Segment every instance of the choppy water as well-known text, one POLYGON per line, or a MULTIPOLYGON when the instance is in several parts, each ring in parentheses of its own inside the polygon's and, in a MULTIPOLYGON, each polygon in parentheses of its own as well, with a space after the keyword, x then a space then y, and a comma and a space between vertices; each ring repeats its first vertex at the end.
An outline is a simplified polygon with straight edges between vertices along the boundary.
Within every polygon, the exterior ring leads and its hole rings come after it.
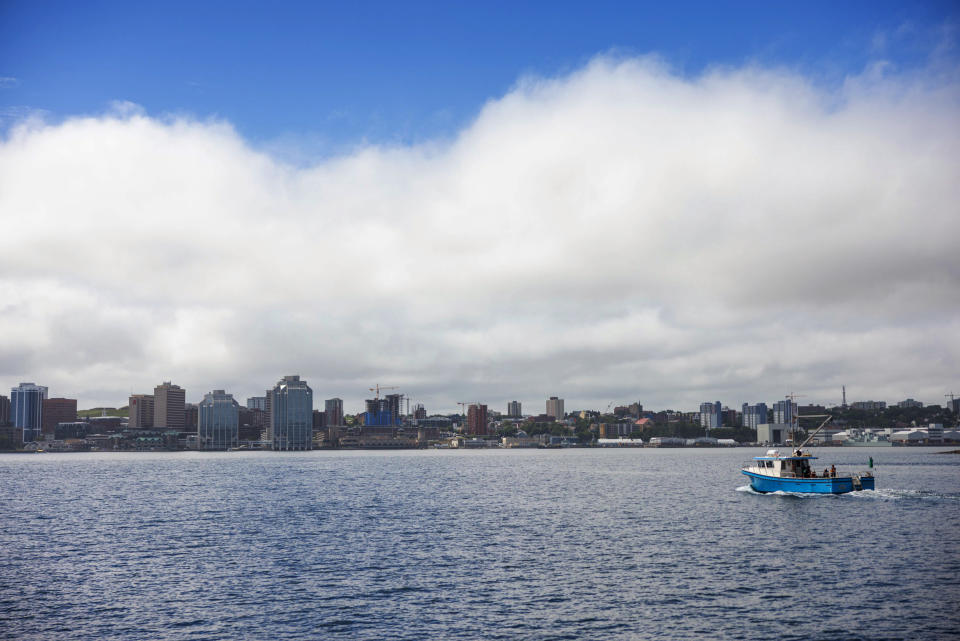
POLYGON ((909 639, 957 638, 960 624, 960 455, 935 455, 936 448, 819 449, 823 461, 843 468, 875 458, 878 490, 839 496, 758 495, 750 491, 738 467, 754 450, 631 450, 104 454, 0 455, 0 636, 19 639, 644 639, 648 638, 909 639))

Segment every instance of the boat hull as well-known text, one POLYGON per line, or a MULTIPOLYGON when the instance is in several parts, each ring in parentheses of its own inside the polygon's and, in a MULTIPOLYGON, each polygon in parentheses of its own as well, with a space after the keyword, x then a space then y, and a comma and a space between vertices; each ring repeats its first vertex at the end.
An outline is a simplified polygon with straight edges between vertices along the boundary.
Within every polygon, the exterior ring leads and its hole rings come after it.
MULTIPOLYGON (((850 477, 816 478, 786 478, 766 476, 743 470, 743 474, 747 475, 750 479, 751 486, 755 491, 763 493, 778 492, 826 494, 840 494, 854 491, 854 479, 850 477)), ((873 489, 873 479, 869 478, 870 487, 866 487, 865 479, 860 479, 864 489, 873 489)))

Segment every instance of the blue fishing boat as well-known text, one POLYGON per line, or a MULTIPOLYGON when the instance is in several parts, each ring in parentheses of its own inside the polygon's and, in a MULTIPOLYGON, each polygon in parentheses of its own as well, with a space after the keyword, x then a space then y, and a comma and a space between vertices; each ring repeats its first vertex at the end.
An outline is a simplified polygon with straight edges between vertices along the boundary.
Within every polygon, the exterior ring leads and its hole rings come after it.
POLYGON ((873 490, 876 482, 871 471, 847 474, 839 474, 833 465, 818 475, 816 467, 810 463, 818 458, 803 449, 829 421, 833 417, 827 416, 825 421, 798 447, 791 454, 783 455, 776 449, 768 450, 766 455, 753 457, 752 462, 743 466, 742 473, 750 478, 751 488, 760 493, 779 492, 823 494, 840 494, 858 490, 873 490))
POLYGON ((763 456, 754 457, 753 462, 743 466, 742 473, 750 478, 751 486, 755 491, 765 493, 774 492, 840 494, 858 490, 873 490, 875 486, 875 479, 870 471, 846 475, 837 473, 834 467, 824 469, 822 474, 818 474, 811 462, 819 458, 797 448, 791 455, 781 455, 779 450, 770 450, 763 456))

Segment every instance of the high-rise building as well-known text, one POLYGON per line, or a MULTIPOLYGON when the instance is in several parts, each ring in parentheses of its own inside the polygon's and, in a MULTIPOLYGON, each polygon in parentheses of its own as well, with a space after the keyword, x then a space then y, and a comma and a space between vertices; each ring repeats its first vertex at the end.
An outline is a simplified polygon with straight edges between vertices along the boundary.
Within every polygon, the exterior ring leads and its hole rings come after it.
POLYGON ((153 427, 154 423, 154 415, 155 399, 153 395, 139 394, 129 396, 128 406, 129 414, 128 427, 136 429, 149 428, 153 427))
POLYGON ((765 403, 758 403, 755 405, 749 405, 745 402, 742 406, 742 424, 745 428, 756 429, 758 425, 765 424, 768 422, 767 417, 768 409, 765 403))
POLYGON ((248 397, 246 400, 246 407, 249 409, 258 409, 262 411, 266 411, 266 396, 259 396, 257 397, 248 397))
POLYGON ((10 400, 7 396, 0 395, 0 426, 5 426, 9 422, 10 416, 10 400))
POLYGON ((507 405, 507 416, 510 418, 522 418, 521 402, 517 401, 510 401, 507 405))
POLYGON ((553 417, 557 421, 563 420, 565 416, 564 409, 564 399, 553 396, 546 401, 546 415, 553 417))
POLYGON ((740 424, 739 417, 739 412, 736 410, 728 407, 724 407, 722 413, 722 426, 735 427, 740 424))
POLYGON ((266 389, 265 392, 264 410, 267 423, 266 428, 266 440, 272 441, 273 428, 272 419, 272 396, 273 392, 272 389, 266 389))
POLYGON ((774 424, 791 425, 797 415, 797 404, 788 399, 775 402, 773 406, 774 424))
POLYGON ((402 395, 389 395, 382 398, 365 399, 365 412, 363 418, 363 424, 366 426, 392 427, 400 424, 400 412, 402 395))
POLYGON ((153 426, 157 428, 184 429, 186 425, 185 414, 185 390, 178 386, 166 381, 154 389, 154 411, 153 426))
POLYGON ((720 401, 701 403, 700 408, 699 417, 701 426, 709 430, 721 427, 722 423, 722 405, 720 401))
POLYGON ((324 406, 324 410, 326 417, 326 426, 344 426, 343 401, 339 398, 325 399, 324 406))
POLYGON ((422 420, 427 418, 427 413, 425 407, 421 404, 416 404, 414 408, 413 414, 413 418, 417 420, 422 420))
POLYGON ((289 375, 280 380, 271 392, 270 398, 271 410, 271 435, 273 450, 312 450, 313 401, 311 388, 297 375, 289 375))
POLYGON ((42 420, 43 400, 47 398, 48 388, 44 386, 39 386, 31 382, 24 382, 17 387, 11 389, 11 421, 15 428, 19 429, 24 444, 39 438, 42 426, 42 420))
POLYGON ((385 398, 387 405, 386 409, 390 414, 392 425, 398 425, 403 414, 403 402, 404 394, 387 394, 385 398))
POLYGON ((954 399, 950 399, 948 403, 948 408, 952 413, 956 414, 960 414, 960 398, 956 398, 954 399))
POLYGON ((468 406, 467 421, 467 428, 468 434, 482 436, 488 434, 488 426, 487 405, 483 404, 472 404, 468 406))
POLYGON ((198 415, 197 433, 198 437, 198 448, 203 449, 224 450, 238 445, 239 433, 239 405, 231 394, 227 394, 224 390, 214 390, 210 393, 206 394, 197 407, 198 415))
POLYGON ((64 398, 48 398, 43 400, 42 417, 42 433, 51 435, 55 434, 57 424, 63 422, 75 422, 77 419, 77 400, 64 398))
POLYGON ((197 430, 199 423, 199 412, 197 404, 185 403, 184 410, 184 424, 183 431, 194 432, 197 430))

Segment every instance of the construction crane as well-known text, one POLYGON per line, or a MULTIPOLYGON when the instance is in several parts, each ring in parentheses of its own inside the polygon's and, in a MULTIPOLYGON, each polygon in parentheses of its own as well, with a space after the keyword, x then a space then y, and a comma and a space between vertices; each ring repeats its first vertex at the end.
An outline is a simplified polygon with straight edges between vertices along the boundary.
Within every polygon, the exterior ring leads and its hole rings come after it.
POLYGON ((481 404, 477 401, 474 401, 470 402, 457 402, 457 404, 461 406, 461 414, 465 415, 466 414, 465 410, 467 406, 472 405, 479 405, 481 404))
POLYGON ((375 394, 375 399, 379 399, 380 395, 380 390, 394 389, 398 389, 398 386, 381 386, 378 384, 376 384, 375 388, 369 388, 368 387, 369 391, 374 391, 376 395, 375 394))

